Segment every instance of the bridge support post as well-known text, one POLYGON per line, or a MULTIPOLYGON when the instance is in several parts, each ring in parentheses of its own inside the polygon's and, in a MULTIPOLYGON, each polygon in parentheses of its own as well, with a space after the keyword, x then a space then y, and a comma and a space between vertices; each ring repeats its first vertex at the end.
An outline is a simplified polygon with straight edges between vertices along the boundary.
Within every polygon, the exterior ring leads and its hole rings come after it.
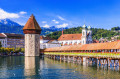
POLYGON ((77 56, 77 61, 79 64, 79 56, 77 56))
POLYGON ((67 61, 70 62, 70 58, 69 55, 67 61))
POLYGON ((64 56, 64 63, 65 61, 65 54, 64 56))
POLYGON ((83 57, 83 64, 85 67, 86 63, 86 57, 83 57))
POLYGON ((97 59, 97 66, 99 66, 99 63, 100 59, 98 57, 97 59))
POLYGON ((102 67, 102 63, 100 58, 100 64, 102 67))
POLYGON ((73 61, 74 63, 74 59, 75 59, 73 55, 73 61))
POLYGON ((110 68, 111 60, 112 59, 108 59, 109 62, 108 65, 110 68))
POLYGON ((83 57, 81 57, 81 62, 83 65, 83 57))
POLYGON ((114 68, 116 66, 115 62, 115 58, 114 61, 114 68))
POLYGON ((55 59, 55 54, 54 56, 54 61, 55 59))
POLYGON ((86 62, 88 65, 89 59, 89 58, 86 58, 86 62))
POLYGON ((61 54, 60 56, 60 64, 61 62, 61 54))
POLYGON ((108 59, 106 59, 106 62, 108 68, 108 59))

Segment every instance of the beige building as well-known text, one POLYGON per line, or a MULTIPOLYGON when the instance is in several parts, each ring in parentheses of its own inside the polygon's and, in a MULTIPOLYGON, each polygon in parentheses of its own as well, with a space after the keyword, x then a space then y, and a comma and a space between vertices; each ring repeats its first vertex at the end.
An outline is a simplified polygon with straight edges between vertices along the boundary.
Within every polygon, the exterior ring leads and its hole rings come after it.
POLYGON ((5 35, 2 33, 0 33, 0 40, 2 47, 7 47, 7 39, 6 35, 5 35))
POLYGON ((0 41, 2 45, 2 47, 15 48, 24 48, 24 35, 20 34, 8 33, 0 33, 0 41))
POLYGON ((58 42, 58 41, 51 38, 47 36, 40 36, 40 49, 50 48, 55 47, 61 47, 61 43, 58 42))

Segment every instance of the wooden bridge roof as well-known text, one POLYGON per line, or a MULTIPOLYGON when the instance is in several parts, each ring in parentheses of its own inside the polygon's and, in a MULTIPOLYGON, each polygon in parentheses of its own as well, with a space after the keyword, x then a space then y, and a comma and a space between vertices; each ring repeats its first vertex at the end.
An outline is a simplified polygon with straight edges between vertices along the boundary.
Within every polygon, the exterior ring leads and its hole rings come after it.
POLYGON ((45 49, 45 51, 66 51, 79 50, 98 50, 111 49, 120 49, 120 40, 112 42, 100 43, 95 43, 82 45, 78 45, 66 46, 59 47, 49 48, 45 49))

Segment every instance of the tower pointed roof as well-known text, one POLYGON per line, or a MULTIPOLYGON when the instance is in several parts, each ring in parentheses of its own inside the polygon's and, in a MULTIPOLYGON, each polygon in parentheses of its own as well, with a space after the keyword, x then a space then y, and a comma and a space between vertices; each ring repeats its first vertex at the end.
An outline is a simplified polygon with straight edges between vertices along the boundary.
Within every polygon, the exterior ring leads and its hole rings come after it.
POLYGON ((91 26, 88 26, 89 31, 91 28, 91 26))
POLYGON ((32 14, 25 25, 23 29, 24 30, 41 30, 41 29, 35 18, 33 14, 32 14))
POLYGON ((87 26, 85 24, 81 27, 86 28, 87 28, 87 26))

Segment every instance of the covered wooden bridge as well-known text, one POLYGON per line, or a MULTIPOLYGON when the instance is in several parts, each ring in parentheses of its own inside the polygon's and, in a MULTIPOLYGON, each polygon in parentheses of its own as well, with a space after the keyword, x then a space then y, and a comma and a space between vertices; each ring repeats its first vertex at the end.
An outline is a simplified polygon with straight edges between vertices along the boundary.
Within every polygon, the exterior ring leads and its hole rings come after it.
POLYGON ((78 58, 82 59, 83 62, 87 57, 88 58, 95 58, 99 60, 100 59, 106 60, 106 64, 109 60, 109 62, 112 60, 114 60, 115 63, 115 60, 119 60, 120 63, 120 40, 112 42, 100 43, 96 43, 81 45, 64 46, 60 47, 48 48, 44 50, 44 54, 47 56, 49 56, 55 58, 57 56, 59 56, 60 59, 64 58, 65 60, 67 56, 67 59, 71 57, 76 61, 77 59, 78 61, 78 58), (85 59, 83 59, 84 57, 85 59))

